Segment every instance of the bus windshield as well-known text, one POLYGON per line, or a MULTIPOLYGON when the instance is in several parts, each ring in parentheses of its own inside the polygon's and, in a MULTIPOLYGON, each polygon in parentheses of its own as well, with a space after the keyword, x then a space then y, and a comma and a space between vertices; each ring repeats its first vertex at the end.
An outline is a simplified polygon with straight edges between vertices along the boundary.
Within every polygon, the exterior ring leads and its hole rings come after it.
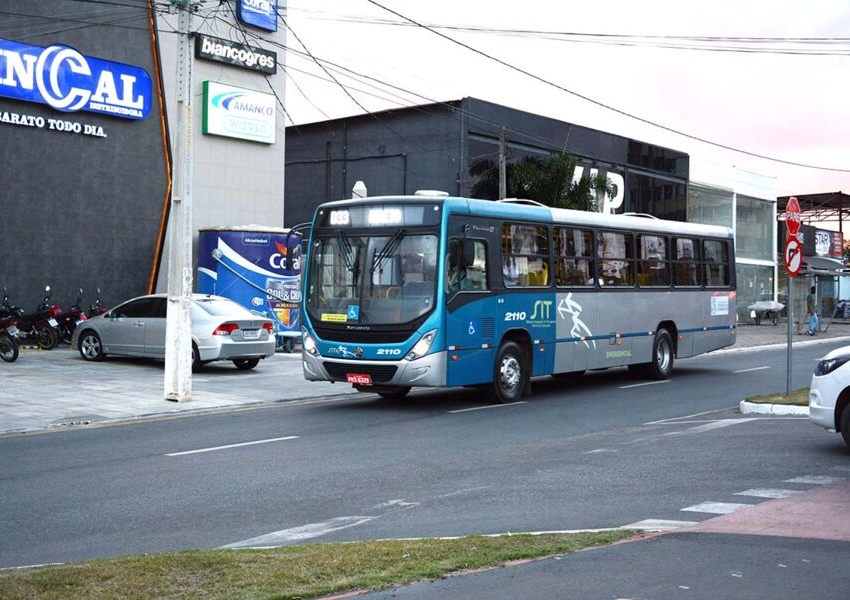
POLYGON ((399 228, 391 233, 370 231, 365 234, 338 230, 314 237, 309 270, 306 309, 317 322, 378 325, 393 325, 414 320, 433 310, 436 289, 438 237, 432 233, 419 233, 399 228))

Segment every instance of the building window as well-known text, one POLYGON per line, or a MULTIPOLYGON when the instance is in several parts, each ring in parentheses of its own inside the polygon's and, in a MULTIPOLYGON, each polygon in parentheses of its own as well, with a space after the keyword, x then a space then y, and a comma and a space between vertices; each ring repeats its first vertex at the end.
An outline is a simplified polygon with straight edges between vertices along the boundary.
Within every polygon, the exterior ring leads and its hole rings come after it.
POLYGON ((742 258, 765 260, 774 260, 773 251, 774 219, 774 202, 758 199, 738 194, 736 202, 736 255, 742 258))

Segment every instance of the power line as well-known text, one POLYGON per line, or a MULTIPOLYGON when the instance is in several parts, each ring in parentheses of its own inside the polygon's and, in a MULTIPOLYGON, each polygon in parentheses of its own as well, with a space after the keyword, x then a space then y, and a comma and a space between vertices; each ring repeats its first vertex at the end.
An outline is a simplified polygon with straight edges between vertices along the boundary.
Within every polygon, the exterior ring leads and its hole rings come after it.
POLYGON ((832 172, 850 173, 850 168, 833 168, 797 162, 773 157, 741 149, 681 131, 676 129, 633 114, 574 91, 514 65, 492 55, 459 41, 428 26, 424 25, 381 4, 375 0, 366 0, 371 4, 457 45, 497 63, 511 70, 610 111, 671 133, 712 146, 752 157, 788 165, 832 172))

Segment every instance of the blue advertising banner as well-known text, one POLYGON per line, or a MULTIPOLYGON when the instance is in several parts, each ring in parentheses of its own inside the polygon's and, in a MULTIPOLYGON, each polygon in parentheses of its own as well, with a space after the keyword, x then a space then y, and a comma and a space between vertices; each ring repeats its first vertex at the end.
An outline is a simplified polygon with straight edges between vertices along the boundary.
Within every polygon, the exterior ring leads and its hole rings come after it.
POLYGON ((278 27, 278 0, 237 0, 236 10, 237 18, 242 22, 246 24, 269 31, 277 31, 278 27))
POLYGON ((301 269, 301 236, 280 228, 261 228, 253 226, 202 229, 199 233, 197 292, 215 294, 229 298, 251 310, 272 319, 276 323, 278 338, 289 337, 300 337, 301 269))
POLYGON ((21 43, 0 38, 0 97, 43 104, 63 112, 87 111, 117 117, 137 120, 146 118, 150 112, 152 96, 151 78, 143 68, 83 55, 73 48, 63 45, 44 47, 21 43))

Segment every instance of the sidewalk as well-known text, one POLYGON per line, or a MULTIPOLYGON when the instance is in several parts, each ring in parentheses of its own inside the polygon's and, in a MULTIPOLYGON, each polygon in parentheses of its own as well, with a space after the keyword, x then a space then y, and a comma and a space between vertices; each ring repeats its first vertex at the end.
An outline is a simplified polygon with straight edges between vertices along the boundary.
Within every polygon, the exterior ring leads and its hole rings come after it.
MULTIPOLYGON (((0 363, 0 435, 58 429, 134 418, 245 406, 253 404, 311 399, 356 393, 348 384, 304 381, 299 353, 279 353, 261 362, 253 371, 239 371, 229 362, 213 363, 192 377, 192 399, 186 403, 165 401, 163 362, 115 357, 96 364, 83 361, 77 352, 61 346, 51 351, 22 349, 19 359, 13 363, 0 363)), ((786 323, 775 325, 742 325, 738 328, 736 345, 718 352, 735 352, 755 347, 787 344, 786 323)), ((793 344, 816 344, 844 339, 850 344, 850 323, 833 323, 828 330, 814 337, 793 335, 793 344)))

